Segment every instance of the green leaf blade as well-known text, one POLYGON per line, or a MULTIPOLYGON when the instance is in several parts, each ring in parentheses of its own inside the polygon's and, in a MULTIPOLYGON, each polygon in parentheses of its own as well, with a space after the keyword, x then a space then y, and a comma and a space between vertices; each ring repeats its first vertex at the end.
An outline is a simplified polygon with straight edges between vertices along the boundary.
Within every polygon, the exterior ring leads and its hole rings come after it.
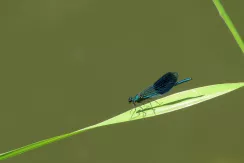
POLYGON ((154 116, 163 114, 181 109, 200 103, 219 96, 235 90, 239 88, 244 86, 244 82, 239 82, 241 83, 230 83, 213 85, 201 87, 181 92, 165 97, 159 99, 151 102, 151 104, 146 104, 136 108, 138 110, 139 110, 140 115, 137 114, 132 116, 131 113, 132 111, 133 113, 133 109, 103 122, 99 125, 106 125, 125 122, 133 120, 136 120, 144 118, 152 117, 154 116))
POLYGON ((220 84, 201 87, 181 92, 165 97, 156 100, 151 102, 151 104, 146 104, 136 108, 137 113, 133 114, 133 109, 119 115, 97 124, 69 133, 54 137, 37 142, 15 149, 4 153, 0 154, 0 161, 26 152, 43 146, 63 139, 76 135, 88 130, 103 126, 119 123, 142 119, 143 118, 147 118, 167 113, 178 110, 200 103, 219 96, 228 93, 244 86, 244 82, 239 83, 234 83, 220 84))

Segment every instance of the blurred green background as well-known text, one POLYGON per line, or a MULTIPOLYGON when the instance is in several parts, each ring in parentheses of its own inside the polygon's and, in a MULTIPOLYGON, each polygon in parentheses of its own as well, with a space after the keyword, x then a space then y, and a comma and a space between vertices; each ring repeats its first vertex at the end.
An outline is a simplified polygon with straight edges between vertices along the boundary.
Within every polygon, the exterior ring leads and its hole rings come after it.
MULTIPOLYGON (((26 0, 18 1, 0 1, 0 34, 1 102, 0 129, 0 153, 13 149, 41 140, 79 129, 107 119, 132 108, 127 101, 129 96, 134 95, 152 83, 165 73, 169 71, 178 71, 181 80, 186 77, 193 77, 192 81, 175 88, 170 93, 212 84, 244 81, 244 56, 217 11, 211 0, 160 1, 130 0, 117 1, 109 0, 72 0, 68 1, 48 0, 36 1, 26 0)), ((9 159, 4 161, 10 163, 51 163, 55 162, 62 163, 116 163, 134 162, 147 163, 240 163, 244 162, 243 148, 244 144, 243 107, 243 88, 234 92, 186 109, 153 118, 99 128, 9 159)), ((237 0, 231 1, 225 0, 223 4, 243 39, 244 31, 243 11, 244 1, 237 0)))

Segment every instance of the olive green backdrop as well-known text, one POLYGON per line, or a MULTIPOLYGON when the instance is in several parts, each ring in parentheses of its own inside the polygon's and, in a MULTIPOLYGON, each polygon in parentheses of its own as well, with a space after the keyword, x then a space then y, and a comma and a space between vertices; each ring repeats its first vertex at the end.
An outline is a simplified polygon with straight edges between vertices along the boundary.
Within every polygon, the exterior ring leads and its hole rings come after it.
MULTIPOLYGON (((127 101, 129 96, 134 95, 152 83, 165 73, 169 71, 178 71, 181 80, 186 77, 193 77, 192 81, 175 88, 170 93, 212 84, 244 81, 244 56, 221 18, 211 0, 187 0, 183 1, 141 0, 72 0, 68 1, 48 0, 34 1, 28 0, 16 1, 0 1, 0 84, 0 112, 0 153, 44 139, 79 129, 107 119, 132 108, 127 101)), ((244 134, 243 116, 244 112, 244 90, 240 89, 234 92, 183 110, 148 119, 99 128, 26 153, 22 155, 4 161, 8 163, 127 163, 239 163, 244 162, 243 148, 244 144, 243 138, 244 134)), ((244 34, 243 8, 244 1, 238 0, 225 0, 223 4, 243 38, 244 34)))

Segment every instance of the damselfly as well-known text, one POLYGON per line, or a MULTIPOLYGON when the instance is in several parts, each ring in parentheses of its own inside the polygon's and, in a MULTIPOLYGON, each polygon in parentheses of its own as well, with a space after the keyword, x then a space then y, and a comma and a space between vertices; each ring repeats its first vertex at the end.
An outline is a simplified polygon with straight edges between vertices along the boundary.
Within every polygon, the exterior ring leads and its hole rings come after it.
POLYGON ((183 83, 191 80, 193 78, 186 78, 182 80, 178 81, 178 73, 176 72, 168 72, 160 78, 152 85, 147 88, 139 93, 133 97, 129 97, 128 101, 129 103, 133 103, 134 106, 136 106, 136 103, 140 103, 146 100, 147 99, 154 98, 162 95, 166 93, 172 89, 173 87, 183 83))

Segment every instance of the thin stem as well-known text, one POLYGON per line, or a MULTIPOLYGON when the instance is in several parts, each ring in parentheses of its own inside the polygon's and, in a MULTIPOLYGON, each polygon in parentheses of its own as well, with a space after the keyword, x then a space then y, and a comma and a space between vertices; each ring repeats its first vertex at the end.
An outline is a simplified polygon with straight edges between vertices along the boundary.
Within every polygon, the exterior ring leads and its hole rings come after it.
POLYGON ((244 43, 241 38, 236 29, 230 18, 226 12, 224 8, 220 2, 220 0, 213 0, 214 3, 220 15, 233 35, 237 43, 241 49, 244 54, 244 43))

